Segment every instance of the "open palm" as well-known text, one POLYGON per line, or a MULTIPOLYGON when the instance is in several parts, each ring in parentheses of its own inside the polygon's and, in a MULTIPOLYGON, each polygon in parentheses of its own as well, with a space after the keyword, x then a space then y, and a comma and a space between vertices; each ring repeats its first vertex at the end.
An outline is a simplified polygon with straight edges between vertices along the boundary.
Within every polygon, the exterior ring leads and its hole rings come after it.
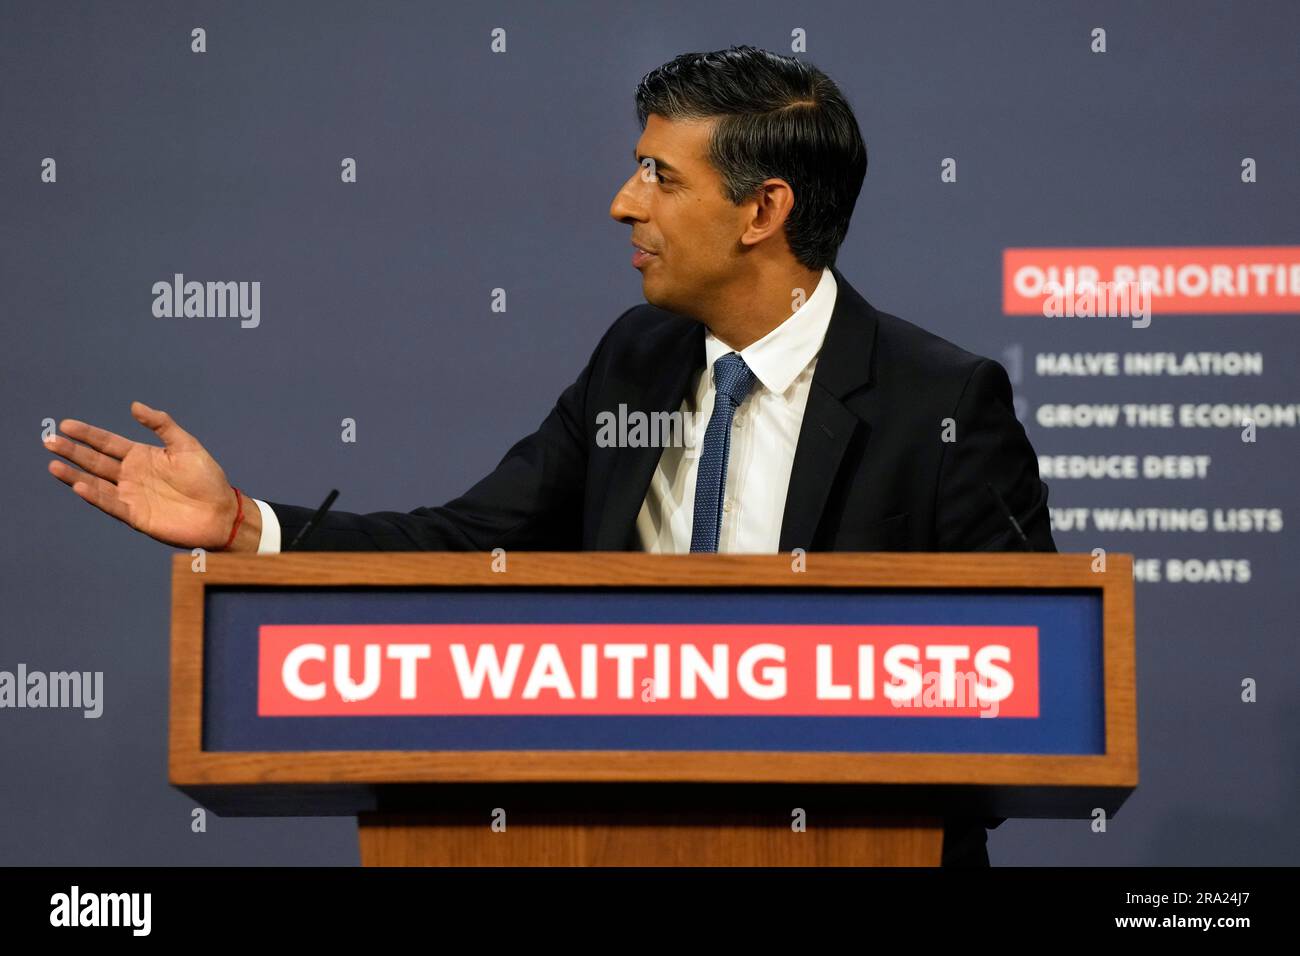
POLYGON ((132 441, 118 434, 70 418, 59 423, 65 436, 50 436, 44 446, 81 469, 55 459, 49 463, 50 471, 84 500, 148 536, 175 547, 216 549, 224 546, 236 511, 235 494, 222 468, 193 436, 176 424, 168 414, 133 401, 130 412, 137 421, 154 431, 164 443, 159 446, 132 441))

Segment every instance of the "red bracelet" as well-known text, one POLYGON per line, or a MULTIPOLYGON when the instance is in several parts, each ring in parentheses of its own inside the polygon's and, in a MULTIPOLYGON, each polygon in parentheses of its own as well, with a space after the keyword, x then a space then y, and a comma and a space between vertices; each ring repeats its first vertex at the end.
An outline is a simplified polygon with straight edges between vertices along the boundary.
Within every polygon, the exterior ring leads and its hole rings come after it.
POLYGON ((221 550, 228 550, 233 543, 244 516, 242 504, 242 497, 238 489, 233 486, 237 504, 237 515, 232 528, 229 538, 221 550))

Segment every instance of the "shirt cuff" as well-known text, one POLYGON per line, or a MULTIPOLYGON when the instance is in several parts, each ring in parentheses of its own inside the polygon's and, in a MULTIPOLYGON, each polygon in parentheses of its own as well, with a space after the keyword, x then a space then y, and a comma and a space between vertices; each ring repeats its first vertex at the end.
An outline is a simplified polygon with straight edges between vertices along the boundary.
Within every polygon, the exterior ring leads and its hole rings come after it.
POLYGON ((279 553, 281 549, 281 528, 274 510, 262 500, 253 499, 257 506, 261 515, 262 526, 257 554, 268 554, 279 553))

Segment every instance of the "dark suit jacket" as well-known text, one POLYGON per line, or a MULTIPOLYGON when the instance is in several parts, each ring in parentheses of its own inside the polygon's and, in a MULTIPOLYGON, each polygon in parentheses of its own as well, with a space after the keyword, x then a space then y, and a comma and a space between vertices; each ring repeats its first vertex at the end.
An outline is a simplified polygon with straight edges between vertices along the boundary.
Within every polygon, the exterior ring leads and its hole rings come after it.
MULTIPOLYGON (((781 551, 1017 551, 1024 547, 985 484, 997 488, 1036 551, 1054 551, 1047 508, 1047 487, 1039 478, 1036 456, 1013 410, 1009 377, 999 363, 970 353, 902 319, 876 310, 834 269, 839 291, 813 379, 799 437, 780 534, 781 551)), ((598 413, 628 411, 671 412, 680 408, 695 371, 705 366, 704 327, 700 322, 642 304, 622 314, 601 339, 585 368, 534 432, 511 447, 496 469, 451 503, 408 512, 329 513, 302 545, 311 550, 640 550, 634 523, 663 448, 600 448, 596 441, 598 413)), ((986 833, 969 821, 947 821, 944 863, 979 862, 986 833)), ((314 510, 271 502, 287 545, 314 510)))
MULTIPOLYGON (((1012 387, 1001 364, 970 353, 900 318, 876 310, 834 269, 838 294, 809 394, 791 475, 780 537, 780 550, 1021 551, 1022 545, 984 483, 997 487, 1036 550, 1054 551, 1047 510, 1047 487, 1039 478, 1036 456, 1012 409, 1012 387), (949 419, 955 441, 942 440, 949 419)), ((407 512, 329 513, 300 547, 309 550, 640 550, 634 523, 663 448, 600 448, 595 441, 600 412, 679 410, 695 371, 705 366, 704 325, 649 305, 628 309, 606 332, 577 380, 565 390, 537 430, 511 447, 496 469, 451 503, 407 512)), ((313 509, 268 502, 277 514, 286 546, 312 514, 313 509)))

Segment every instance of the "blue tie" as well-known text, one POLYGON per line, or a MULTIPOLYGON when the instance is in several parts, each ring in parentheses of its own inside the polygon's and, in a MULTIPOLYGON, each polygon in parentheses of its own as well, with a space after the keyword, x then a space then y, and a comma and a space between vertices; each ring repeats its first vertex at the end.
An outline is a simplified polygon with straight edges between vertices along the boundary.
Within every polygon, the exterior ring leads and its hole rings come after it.
POLYGON ((734 412, 752 388, 756 377, 738 354, 733 352, 716 360, 713 369, 716 397, 711 417, 707 426, 697 472, 691 545, 690 552, 717 552, 719 542, 723 495, 725 491, 731 429, 734 412))

